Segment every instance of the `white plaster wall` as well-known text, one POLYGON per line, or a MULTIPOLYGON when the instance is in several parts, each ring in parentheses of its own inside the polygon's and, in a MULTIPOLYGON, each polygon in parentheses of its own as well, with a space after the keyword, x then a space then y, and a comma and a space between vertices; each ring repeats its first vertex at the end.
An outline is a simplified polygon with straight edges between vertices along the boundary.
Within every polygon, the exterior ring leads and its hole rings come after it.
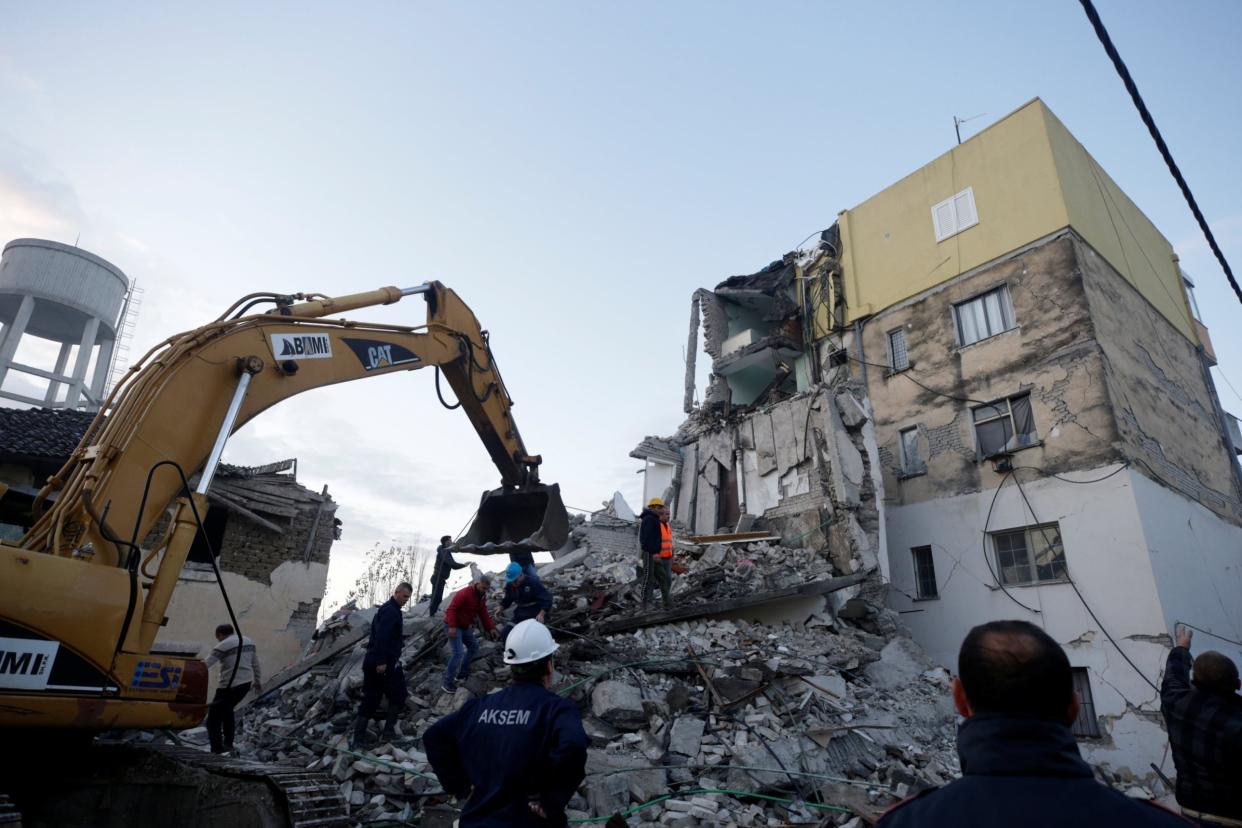
MULTIPOLYGON (((325 564, 285 561, 272 572, 270 586, 227 571, 222 573, 225 586, 243 633, 255 641, 264 676, 269 678, 299 658, 309 636, 308 632, 288 628, 290 619, 298 604, 321 599, 325 590, 328 568, 325 564)), ((218 585, 213 581, 181 579, 175 591, 168 612, 169 620, 158 636, 157 642, 200 643, 199 657, 204 657, 215 643, 214 628, 230 620, 218 585)), ((212 668, 212 693, 216 682, 218 669, 212 668)))
POLYGON ((643 501, 641 505, 643 508, 654 497, 663 497, 666 490, 672 485, 675 469, 674 465, 653 460, 648 457, 645 467, 643 495, 643 501))
MULTIPOLYGON (((1158 695, 1103 636, 1070 584, 1009 588, 1011 595, 1040 613, 1023 610, 998 589, 983 554, 983 526, 996 489, 981 492, 904 506, 889 504, 886 515, 891 583, 890 602, 934 660, 954 671, 959 644, 971 627, 989 620, 1016 618, 1038 624, 1066 648, 1072 665, 1088 668, 1097 715, 1105 717, 1110 738, 1080 743, 1089 760, 1129 768, 1138 776, 1150 775, 1149 762, 1161 763, 1166 738, 1159 726, 1158 695), (940 598, 916 602, 911 547, 932 546, 940 598)), ((1159 636, 1164 630, 1163 616, 1129 469, 1103 481, 1082 486, 1018 471, 1038 520, 1033 519, 1012 479, 997 496, 988 528, 989 532, 1041 523, 1059 522, 1069 571, 1091 608, 1147 678, 1157 684, 1167 649, 1163 644, 1124 636, 1159 636)), ((1078 480, 1095 480, 1119 468, 1115 465, 1067 475, 1078 480)))
POLYGON ((1138 473, 1133 473, 1134 491, 1162 606, 1164 629, 1172 636, 1175 622, 1183 621, 1222 637, 1195 630, 1192 651, 1196 653, 1211 649, 1221 652, 1242 665, 1242 647, 1233 642, 1242 641, 1242 528, 1226 522, 1214 513, 1138 473))

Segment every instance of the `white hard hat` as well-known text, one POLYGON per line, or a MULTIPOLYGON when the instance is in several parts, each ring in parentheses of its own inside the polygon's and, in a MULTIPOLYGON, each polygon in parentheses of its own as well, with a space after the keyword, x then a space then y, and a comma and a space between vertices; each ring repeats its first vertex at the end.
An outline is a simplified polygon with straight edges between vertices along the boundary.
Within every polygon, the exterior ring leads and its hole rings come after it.
POLYGON ((507 664, 523 664, 537 661, 554 653, 558 647, 547 627, 535 619, 528 619, 517 624, 509 634, 506 641, 503 660, 507 664))

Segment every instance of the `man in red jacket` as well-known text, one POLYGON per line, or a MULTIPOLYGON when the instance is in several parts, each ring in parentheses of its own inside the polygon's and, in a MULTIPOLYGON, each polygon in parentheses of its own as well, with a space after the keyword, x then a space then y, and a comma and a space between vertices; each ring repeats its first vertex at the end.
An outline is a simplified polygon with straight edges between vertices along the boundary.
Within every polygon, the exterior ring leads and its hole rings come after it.
POLYGON ((490 617, 486 604, 486 596, 491 584, 490 576, 482 575, 479 579, 455 593, 444 614, 447 635, 453 651, 442 683, 442 690, 453 693, 456 689, 456 680, 468 678, 470 665, 479 648, 472 630, 475 620, 481 620, 487 635, 494 640, 498 637, 496 626, 490 617))

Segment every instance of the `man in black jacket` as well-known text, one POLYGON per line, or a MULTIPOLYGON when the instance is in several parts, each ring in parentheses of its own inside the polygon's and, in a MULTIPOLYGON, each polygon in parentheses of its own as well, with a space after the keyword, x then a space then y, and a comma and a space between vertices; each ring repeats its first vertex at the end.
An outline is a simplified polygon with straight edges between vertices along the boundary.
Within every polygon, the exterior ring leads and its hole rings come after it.
POLYGON ((383 734, 384 741, 390 741, 396 736, 395 727, 407 697, 407 690, 400 659, 403 642, 403 627, 402 608, 409 600, 413 591, 410 583, 402 582, 394 591, 393 596, 378 609, 371 623, 370 635, 363 662, 363 697, 349 743, 352 748, 363 747, 367 737, 367 730, 370 720, 377 710, 381 696, 386 696, 388 701, 387 716, 383 734))
POLYGON ((433 617, 441 604, 446 583, 451 571, 465 568, 468 564, 455 562, 451 553, 452 537, 445 535, 440 540, 440 544, 436 552, 436 558, 431 579, 432 589, 428 614, 433 617))
POLYGON ((643 608, 647 608, 657 585, 660 589, 665 609, 671 606, 671 534, 667 526, 667 512, 662 499, 657 497, 651 499, 640 514, 639 544, 642 573, 643 608))
POLYGON ((1188 825, 1181 817, 1151 803, 1132 799, 1097 782, 1089 765, 1081 758, 1069 725, 1076 719, 1080 703, 1073 689, 1071 668, 1063 649, 1040 628, 1023 621, 995 621, 972 628, 959 652, 959 675, 953 683, 953 700, 964 720, 957 739, 963 777, 943 788, 930 790, 891 808, 877 824, 877 828, 923 828, 927 826, 951 826, 965 828, 1089 828, 1156 828, 1188 825))
POLYGON ((1237 693, 1240 686, 1238 668, 1229 658, 1215 651, 1205 651, 1193 660, 1193 680, 1190 649, 1193 633, 1180 623, 1175 630, 1176 644, 1168 656, 1161 691, 1162 707, 1177 775, 1176 798, 1184 814, 1204 826, 1242 825, 1242 699, 1237 693))

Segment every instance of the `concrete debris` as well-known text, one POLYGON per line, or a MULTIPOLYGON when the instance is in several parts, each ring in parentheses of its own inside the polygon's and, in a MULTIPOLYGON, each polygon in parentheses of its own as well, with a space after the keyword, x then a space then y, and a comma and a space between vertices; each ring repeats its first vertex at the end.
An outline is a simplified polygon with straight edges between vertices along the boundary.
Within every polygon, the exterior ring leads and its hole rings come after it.
MULTIPOLYGON (((698 617, 605 635, 605 624, 642 616, 634 525, 602 514, 574 530, 581 545, 539 569, 557 601, 550 622, 561 644, 556 689, 578 704, 591 745, 587 778, 570 804, 570 818, 601 817, 644 805, 624 819, 629 826, 840 825, 860 816, 866 824, 901 794, 944 783, 957 776, 954 717, 944 675, 903 635, 892 613, 870 607, 851 623, 833 616, 822 594, 798 595, 807 583, 842 579, 826 551, 765 541, 677 546, 674 607, 693 607, 698 617), (785 589, 792 596, 719 617, 713 608, 785 589), (761 793, 776 799, 757 799, 723 791, 761 793)), ((440 619, 428 619, 422 603, 408 612, 402 660, 410 693, 394 742, 355 752, 345 742, 360 697, 363 612, 334 619, 317 652, 241 713, 235 751, 246 758, 304 766, 333 775, 357 822, 443 820, 448 802, 426 761, 418 737, 438 717, 509 682, 497 645, 485 640, 467 683, 451 695, 438 688, 448 651, 440 619)), ((370 732, 378 738, 385 711, 381 708, 370 732)))

